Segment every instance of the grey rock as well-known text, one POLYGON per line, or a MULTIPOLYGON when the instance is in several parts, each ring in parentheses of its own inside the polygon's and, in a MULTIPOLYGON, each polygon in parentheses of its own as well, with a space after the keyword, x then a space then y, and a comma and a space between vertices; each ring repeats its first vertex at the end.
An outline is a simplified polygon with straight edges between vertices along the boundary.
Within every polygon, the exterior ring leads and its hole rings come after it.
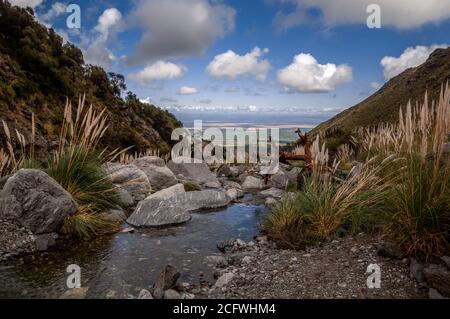
POLYGON ((229 178, 231 177, 235 177, 239 176, 240 172, 238 167, 234 166, 230 166, 227 164, 222 164, 217 171, 217 176, 220 177, 225 177, 229 178))
POLYGON ((164 295, 164 291, 160 288, 155 288, 153 292, 153 295, 154 299, 160 300, 163 299, 164 295))
POLYGON ((122 209, 118 208, 114 209, 110 209, 108 212, 108 216, 112 221, 121 222, 125 221, 127 218, 126 214, 125 213, 122 209))
POLYGON ((29 230, 7 221, 0 220, 0 261, 3 261, 15 256, 26 253, 31 253, 36 251, 36 236, 29 230))
POLYGON ((140 168, 142 167, 151 166, 165 167, 166 165, 165 161, 162 159, 158 157, 154 156, 149 156, 145 157, 142 157, 137 159, 132 163, 135 165, 140 168))
POLYGON ((180 183, 170 187, 162 190, 151 195, 147 198, 145 199, 147 200, 151 199, 166 200, 177 194, 181 194, 185 193, 185 189, 183 184, 180 183))
POLYGON ((171 289, 164 291, 164 299, 167 300, 176 300, 181 299, 181 294, 176 291, 172 289, 171 289))
POLYGON ((162 190, 169 187, 176 185, 178 181, 176 177, 171 170, 166 167, 162 167, 151 165, 139 168, 146 174, 153 189, 158 190, 162 190))
POLYGON ((265 198, 269 197, 281 199, 283 197, 284 193, 285 192, 281 190, 276 188, 273 188, 266 190, 259 193, 259 196, 263 197, 261 198, 265 198))
POLYGON ((41 252, 46 250, 56 244, 56 240, 58 237, 58 235, 54 233, 49 233, 51 234, 45 234, 37 235, 35 236, 35 240, 36 250, 41 252))
POLYGON ((240 189, 238 190, 242 189, 242 187, 239 183, 232 181, 227 180, 223 182, 223 187, 224 185, 225 189, 229 189, 233 188, 240 189))
POLYGON ((218 182, 209 182, 202 185, 206 188, 215 189, 219 189, 223 186, 218 182))
POLYGON ((185 293, 181 293, 181 299, 186 300, 191 300, 195 299, 195 295, 194 294, 183 292, 185 293))
POLYGON ((226 191, 227 196, 232 200, 230 201, 234 201, 237 200, 239 196, 239 192, 238 189, 234 188, 230 189, 226 191))
POLYGON ((130 193, 126 190, 121 188, 117 188, 118 196, 119 194, 119 199, 123 206, 126 207, 130 207, 134 205, 134 200, 130 193))
POLYGON ((200 191, 177 194, 166 200, 152 199, 146 200, 139 203, 135 211, 127 221, 130 225, 137 227, 158 227, 168 225, 172 225, 184 223, 191 219, 189 212, 201 209, 207 209, 227 206, 231 201, 224 191, 205 190, 200 191))
POLYGON ((242 188, 245 190, 259 190, 264 188, 264 183, 262 179, 251 176, 247 176, 245 179, 244 183, 242 184, 242 188))
POLYGON ((423 265, 418 262, 415 258, 411 258, 410 261, 410 278, 411 278, 415 279, 418 283, 422 283, 425 280, 423 270, 424 269, 423 265))
POLYGON ((212 264, 215 266, 227 266, 228 264, 226 258, 222 256, 207 256, 205 259, 207 263, 212 264))
POLYGON ((280 189, 286 189, 287 186, 290 180, 288 175, 286 174, 281 170, 279 170, 276 174, 272 176, 270 182, 273 187, 280 189))
POLYGON ((230 272, 224 274, 218 279, 214 285, 214 288, 221 288, 227 286, 233 279, 235 275, 233 275, 235 274, 230 272))
POLYGON ((205 163, 197 163, 177 164, 171 161, 166 165, 175 175, 179 175, 179 174, 183 175, 183 179, 188 180, 196 181, 200 183, 200 184, 204 184, 210 182, 219 182, 215 174, 211 172, 207 164, 205 163))
POLYGON ((116 186, 129 192, 130 195, 137 201, 142 200, 148 196, 152 189, 148 178, 146 174, 135 165, 123 165, 119 163, 109 163, 105 166, 110 179, 116 186))
POLYGON ((441 293, 445 297, 450 297, 450 271, 445 267, 440 265, 436 265, 432 264, 424 269, 424 275, 427 282, 430 287, 435 289, 441 293))
POLYGON ((138 299, 145 300, 152 300, 153 298, 152 294, 147 290, 146 289, 142 289, 139 294, 138 297, 138 299))
POLYGON ((30 230, 35 234, 41 234, 58 232, 63 222, 66 217, 74 214, 78 209, 77 205, 68 192, 61 187, 57 182, 45 173, 39 170, 23 169, 18 171, 15 175, 9 178, 0 194, 0 219, 8 220, 20 226, 25 227, 30 230))

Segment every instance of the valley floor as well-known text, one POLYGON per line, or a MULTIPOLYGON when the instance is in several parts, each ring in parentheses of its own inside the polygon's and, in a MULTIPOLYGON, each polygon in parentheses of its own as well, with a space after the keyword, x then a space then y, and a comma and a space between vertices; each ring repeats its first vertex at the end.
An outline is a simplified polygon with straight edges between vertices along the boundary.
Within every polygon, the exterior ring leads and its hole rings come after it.
POLYGON ((362 234, 352 238, 350 237, 301 252, 286 250, 279 250, 262 237, 254 243, 244 243, 239 247, 235 244, 234 251, 228 258, 229 267, 219 270, 218 275, 228 274, 232 279, 227 286, 217 287, 210 292, 209 298, 280 299, 309 299, 324 298, 329 299, 356 298, 360 299, 371 298, 387 298, 404 299, 427 298, 428 289, 419 286, 414 279, 410 279, 409 259, 397 260, 377 256, 377 244, 381 241, 362 234), (377 264, 381 269, 381 289, 368 289, 367 284, 367 278, 371 275, 365 272, 370 264, 377 264))

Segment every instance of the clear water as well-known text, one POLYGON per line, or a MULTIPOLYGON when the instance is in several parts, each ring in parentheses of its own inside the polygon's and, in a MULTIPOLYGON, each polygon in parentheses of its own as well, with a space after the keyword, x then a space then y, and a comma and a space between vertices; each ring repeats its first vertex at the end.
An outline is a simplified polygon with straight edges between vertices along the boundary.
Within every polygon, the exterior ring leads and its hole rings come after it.
POLYGON ((219 253, 216 247, 218 242, 238 238, 250 240, 259 233, 263 215, 267 211, 264 206, 238 204, 216 212, 201 212, 192 214, 192 220, 185 225, 161 230, 139 230, 134 233, 116 234, 73 246, 57 247, 40 255, 23 257, 0 265, 0 298, 57 298, 67 290, 66 282, 67 278, 66 267, 73 263, 81 266, 82 287, 89 287, 88 298, 103 298, 113 290, 116 298, 125 298, 138 295, 139 291, 152 285, 165 265, 172 264, 182 273, 181 281, 199 285, 199 273, 204 273, 204 279, 212 281, 213 270, 205 263, 205 257, 219 253))

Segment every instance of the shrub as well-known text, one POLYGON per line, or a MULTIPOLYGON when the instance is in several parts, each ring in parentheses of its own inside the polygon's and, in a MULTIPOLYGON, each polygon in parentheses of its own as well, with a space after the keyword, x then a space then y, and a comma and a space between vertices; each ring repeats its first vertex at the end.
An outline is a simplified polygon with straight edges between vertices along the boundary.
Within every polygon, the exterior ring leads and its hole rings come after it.
POLYGON ((269 236, 283 246, 295 249, 302 249, 307 245, 332 238, 342 233, 359 230, 363 228, 368 229, 372 227, 380 214, 384 211, 383 203, 388 193, 388 184, 387 179, 378 177, 379 173, 394 161, 393 156, 386 159, 379 164, 375 164, 375 159, 371 160, 364 164, 361 172, 342 182, 335 181, 332 173, 323 174, 317 169, 313 170, 312 176, 305 180, 303 191, 287 196, 277 205, 273 209, 266 219, 264 227, 269 236))

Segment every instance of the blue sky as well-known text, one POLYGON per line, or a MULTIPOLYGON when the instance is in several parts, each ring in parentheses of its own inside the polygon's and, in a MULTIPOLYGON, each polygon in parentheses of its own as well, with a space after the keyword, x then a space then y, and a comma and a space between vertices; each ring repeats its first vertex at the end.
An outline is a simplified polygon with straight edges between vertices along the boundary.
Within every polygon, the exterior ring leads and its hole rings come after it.
POLYGON ((270 110, 278 111, 299 110, 312 113, 333 112, 349 107, 366 98, 389 79, 405 69, 422 63, 436 47, 450 44, 450 1, 446 0, 377 0, 247 0, 141 0, 85 1, 13 0, 20 5, 30 5, 35 8, 37 19, 54 28, 67 40, 83 48, 87 62, 99 64, 109 71, 120 73, 126 76, 128 88, 156 105, 174 109, 219 109, 259 111, 270 110), (69 3, 80 4, 82 29, 78 30, 67 30, 65 8, 69 3), (370 29, 367 25, 367 5, 374 2, 379 4, 381 15, 381 29, 370 29))

